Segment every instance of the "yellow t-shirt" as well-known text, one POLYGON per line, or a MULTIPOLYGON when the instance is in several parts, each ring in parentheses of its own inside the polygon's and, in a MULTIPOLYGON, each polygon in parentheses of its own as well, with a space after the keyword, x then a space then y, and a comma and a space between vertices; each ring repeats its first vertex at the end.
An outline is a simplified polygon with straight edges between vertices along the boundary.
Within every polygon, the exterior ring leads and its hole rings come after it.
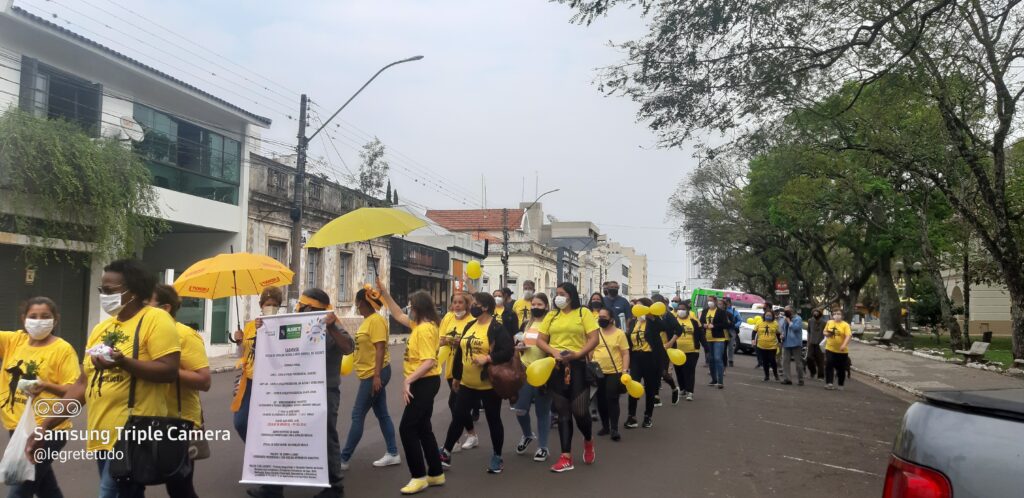
POLYGON ((253 379, 253 370, 255 362, 255 351, 256 331, 255 320, 246 323, 243 330, 242 353, 239 363, 247 379, 253 379))
POLYGON ((544 319, 540 328, 541 333, 547 335, 549 345, 557 351, 567 350, 574 352, 580 352, 586 344, 588 334, 599 329, 597 321, 592 314, 581 308, 575 310, 551 312, 544 319))
POLYGON ((650 345, 646 339, 646 327, 647 323, 646 320, 641 320, 637 319, 631 332, 632 346, 632 351, 641 352, 651 352, 652 350, 650 345))
POLYGON ((475 356, 490 354, 490 345, 488 335, 489 324, 483 325, 478 322, 468 329, 460 341, 462 366, 462 374, 460 384, 476 390, 487 390, 492 389, 490 382, 482 378, 483 367, 477 365, 472 361, 475 356))
POLYGON ((698 342, 695 337, 693 323, 689 318, 686 319, 676 318, 683 330, 677 339, 676 343, 676 347, 685 353, 698 352, 698 342))
MULTIPOLYGON (((87 424, 90 436, 85 448, 90 451, 111 450, 118 437, 116 428, 124 426, 128 416, 128 399, 131 375, 117 367, 101 371, 102 387, 91 358, 87 354, 83 362, 88 386, 86 390, 87 424), (91 438, 98 434, 102 438, 91 438)), ((132 356, 134 335, 138 322, 143 320, 139 335, 139 347, 138 360, 143 361, 152 361, 173 353, 179 353, 181 349, 178 332, 173 318, 162 309, 146 307, 125 322, 119 322, 116 317, 109 317, 94 327, 86 344, 86 350, 102 343, 104 334, 109 331, 120 330, 126 337, 115 345, 127 358, 132 356)), ((146 416, 167 416, 169 412, 166 400, 167 385, 138 379, 136 385, 135 406, 132 414, 146 416)))
POLYGON ((387 322, 380 314, 374 313, 364 319, 357 330, 355 337, 354 366, 355 373, 359 379, 368 379, 373 377, 375 368, 376 356, 375 344, 383 342, 385 346, 385 353, 382 368, 390 364, 390 354, 387 347, 388 343, 389 329, 387 322))
MULTIPOLYGON (((712 334, 712 330, 706 328, 706 340, 709 342, 725 342, 729 340, 728 334, 722 338, 714 338, 712 334)), ((708 323, 712 323, 717 311, 717 308, 709 309, 704 320, 708 323)))
POLYGON ((435 360, 434 366, 422 378, 440 375, 440 367, 436 359, 438 348, 438 327, 432 322, 423 322, 413 327, 408 341, 403 361, 403 372, 406 377, 415 372, 424 360, 435 360))
MULTIPOLYGON (((18 424, 26 406, 27 398, 26 394, 17 390, 16 384, 11 386, 13 370, 17 367, 20 371, 20 378, 24 378, 30 364, 35 364, 37 368, 37 380, 60 385, 74 384, 78 379, 81 372, 78 362, 78 357, 72 346, 64 340, 59 338, 47 345, 40 347, 29 346, 30 335, 22 331, 15 332, 0 332, 0 358, 3 367, 0 371, 0 417, 6 429, 13 430, 18 424)), ((58 399, 62 397, 44 390, 33 401, 45 399, 58 399)), ((66 420, 54 428, 59 430, 72 428, 71 420, 66 420)), ((37 415, 37 424, 41 424, 44 418, 37 415)))
MULTIPOLYGON (((181 345, 180 369, 191 371, 196 371, 200 369, 209 367, 209 362, 206 352, 203 337, 197 332, 186 325, 179 323, 175 323, 181 345)), ((198 427, 202 425, 202 409, 199 391, 181 386, 181 417, 191 421, 198 427)), ((167 384, 167 405, 168 415, 177 415, 177 394, 175 384, 167 384)))
POLYGON ((522 323, 530 319, 530 314, 531 302, 523 298, 516 300, 513 306, 513 309, 521 323, 522 323))
POLYGON ((836 353, 848 353, 848 349, 842 349, 843 343, 847 337, 851 335, 851 329, 850 324, 844 321, 837 322, 830 320, 826 323, 825 332, 833 332, 832 337, 826 337, 826 351, 830 351, 836 353))
POLYGON ((625 333, 620 329, 617 328, 611 333, 600 332, 603 336, 597 347, 593 350, 593 361, 598 363, 605 374, 623 373, 623 369, 622 352, 629 352, 629 345, 625 333))
MULTIPOLYGON (((439 340, 441 336, 460 340, 467 324, 474 319, 468 312, 464 314, 462 318, 457 318, 454 313, 449 312, 443 317, 439 330, 439 340)), ((455 354, 455 347, 451 346, 446 350, 447 354, 442 358, 438 358, 439 362, 445 363, 445 379, 452 379, 452 364, 455 354)))
POLYGON ((495 308, 494 315, 493 315, 496 320, 499 324, 503 324, 503 315, 505 308, 504 306, 500 306, 495 308))
POLYGON ((528 348, 523 351, 520 356, 523 365, 527 367, 533 362, 548 356, 540 347, 536 345, 541 332, 539 328, 543 320, 536 320, 538 321, 528 322, 522 334, 523 342, 528 348))
POLYGON ((777 322, 769 322, 763 321, 756 326, 757 337, 757 341, 756 345, 758 349, 769 350, 776 350, 779 345, 777 334, 778 334, 778 326, 777 322))

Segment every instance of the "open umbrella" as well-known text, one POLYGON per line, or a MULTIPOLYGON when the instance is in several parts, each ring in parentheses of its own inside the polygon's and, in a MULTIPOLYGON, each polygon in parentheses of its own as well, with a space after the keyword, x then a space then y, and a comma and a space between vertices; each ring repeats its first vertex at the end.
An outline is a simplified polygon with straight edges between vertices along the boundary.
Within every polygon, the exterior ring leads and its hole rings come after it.
MULTIPOLYGON (((267 256, 248 253, 228 253, 205 259, 194 264, 182 273, 176 280, 173 285, 180 296, 209 299, 216 299, 225 297, 245 295, 258 295, 267 287, 291 284, 294 273, 281 263, 267 256)), ((240 317, 236 298, 236 320, 240 317)))
MULTIPOLYGON (((380 237, 392 235, 404 235, 427 225, 426 222, 407 212, 392 208, 360 208, 339 217, 326 224, 310 238, 306 245, 307 248, 322 248, 328 246, 356 242, 368 241, 380 237)), ((370 245, 370 254, 373 258, 372 244, 370 245)))

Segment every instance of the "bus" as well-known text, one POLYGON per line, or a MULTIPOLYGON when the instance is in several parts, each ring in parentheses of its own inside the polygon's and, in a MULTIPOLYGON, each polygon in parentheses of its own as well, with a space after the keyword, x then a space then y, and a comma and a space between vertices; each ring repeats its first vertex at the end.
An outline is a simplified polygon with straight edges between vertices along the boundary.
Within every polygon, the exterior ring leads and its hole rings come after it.
POLYGON ((695 288, 691 295, 691 308, 695 312, 704 308, 709 297, 715 297, 719 300, 728 297, 732 300, 733 306, 738 309, 754 308, 759 307, 754 305, 762 305, 766 302, 762 297, 755 295, 736 291, 713 289, 695 288))

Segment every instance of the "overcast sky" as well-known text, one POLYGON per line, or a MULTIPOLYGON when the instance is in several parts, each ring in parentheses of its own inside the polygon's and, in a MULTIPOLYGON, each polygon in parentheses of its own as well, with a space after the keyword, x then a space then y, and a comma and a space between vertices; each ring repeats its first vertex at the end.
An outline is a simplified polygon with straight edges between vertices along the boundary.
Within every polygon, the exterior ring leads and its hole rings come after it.
POLYGON ((679 181, 696 165, 690 150, 658 150, 653 133, 635 118, 636 104, 622 97, 604 97, 594 83, 598 68, 621 60, 622 54, 608 44, 638 37, 645 28, 638 12, 620 9, 589 28, 571 24, 569 8, 541 0, 408 0, 314 1, 224 0, 217 2, 131 0, 15 0, 15 4, 178 77, 275 122, 263 137, 294 144, 299 93, 305 92, 320 106, 313 109, 325 119, 382 65, 417 54, 426 58, 389 69, 340 115, 340 127, 330 126, 331 143, 315 139, 310 153, 327 161, 316 169, 332 176, 359 168, 358 147, 374 134, 389 148, 393 182, 403 199, 435 209, 480 207, 482 182, 487 184, 487 207, 514 207, 521 200, 532 201, 538 177, 540 192, 560 188, 543 200, 545 211, 563 221, 592 220, 614 239, 649 255, 649 284, 671 286, 684 279, 683 248, 672 243, 666 203, 679 181))

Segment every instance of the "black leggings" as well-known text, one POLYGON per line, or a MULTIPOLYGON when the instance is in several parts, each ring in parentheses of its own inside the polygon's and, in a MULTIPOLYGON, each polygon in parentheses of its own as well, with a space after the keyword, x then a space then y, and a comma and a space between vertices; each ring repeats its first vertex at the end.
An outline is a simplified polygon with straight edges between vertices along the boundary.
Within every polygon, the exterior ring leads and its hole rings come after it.
MULTIPOLYGON (((653 416, 655 401, 661 380, 660 366, 653 352, 632 351, 631 354, 630 369, 633 379, 643 384, 645 391, 645 417, 649 417, 653 416)), ((630 396, 628 400, 628 412, 630 417, 635 417, 637 409, 638 400, 630 396)))
POLYGON ((561 362, 557 363, 547 385, 552 398, 552 404, 558 420, 558 429, 562 453, 570 455, 573 432, 573 422, 574 418, 585 441, 592 441, 592 421, 588 408, 590 401, 590 394, 589 387, 586 382, 586 362, 581 359, 570 362, 568 368, 561 362), (567 368, 569 373, 569 383, 564 382, 567 368))
POLYGON ((475 407, 479 406, 482 401, 492 443, 492 447, 494 455, 501 455, 504 438, 504 431, 500 413, 502 401, 493 389, 477 390, 461 385, 457 391, 452 421, 448 429, 444 449, 450 452, 460 437, 466 424, 472 420, 472 412, 475 407))
MULTIPOLYGON (((448 400, 448 404, 453 420, 455 417, 455 404, 457 396, 455 391, 451 389, 453 379, 446 379, 450 389, 448 400)), ((474 419, 479 417, 479 405, 473 409, 472 413, 465 426, 465 430, 471 433, 474 429, 474 419)))
POLYGON ((833 376, 837 377, 838 386, 843 386, 845 382, 848 367, 849 357, 848 353, 838 353, 830 351, 826 351, 825 356, 826 357, 825 378, 827 384, 833 384, 833 376))
POLYGON ((675 366, 676 375, 680 383, 680 387, 684 392, 693 393, 695 386, 695 376, 697 365, 699 358, 699 352, 685 353, 687 360, 682 366, 675 366))
POLYGON ((619 427, 620 404, 619 399, 622 392, 621 373, 606 373, 604 379, 598 382, 597 392, 596 397, 599 415, 603 428, 617 431, 619 427))
POLYGON ((433 411, 434 401, 440 385, 440 376, 435 375, 418 379, 409 386, 412 396, 411 402, 405 406, 399 426, 399 432, 409 470, 413 478, 422 478, 426 475, 437 476, 443 472, 435 436, 432 430, 431 418, 433 411))
POLYGON ((767 381, 769 377, 769 368, 776 378, 778 376, 778 369, 775 349, 768 350, 759 348, 757 348, 758 357, 764 372, 764 377, 767 381))
MULTIPOLYGON (((661 372, 661 380, 668 384, 670 388, 674 391, 678 389, 677 383, 673 378, 670 367, 671 365, 666 353, 666 355, 661 355, 662 357, 659 362, 660 363, 659 367, 661 372)), ((660 391, 660 382, 659 384, 659 393, 660 391)))

